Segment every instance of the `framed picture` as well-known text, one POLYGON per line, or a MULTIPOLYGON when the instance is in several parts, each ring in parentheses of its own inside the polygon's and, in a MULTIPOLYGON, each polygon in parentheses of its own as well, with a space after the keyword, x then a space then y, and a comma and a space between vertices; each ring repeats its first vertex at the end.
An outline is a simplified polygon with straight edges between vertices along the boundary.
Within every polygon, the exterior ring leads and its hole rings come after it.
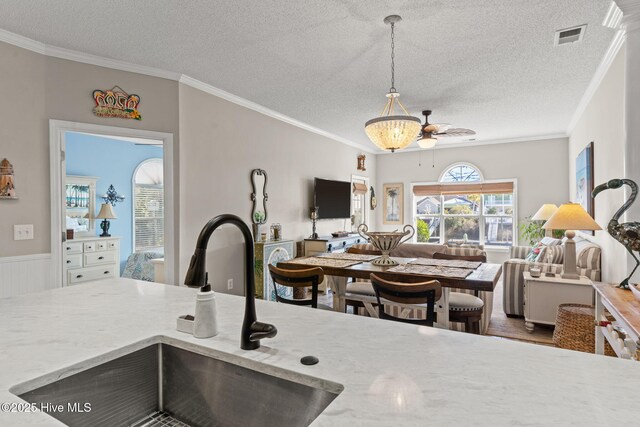
POLYGON ((394 183, 392 184, 383 184, 383 191, 384 192, 383 199, 383 224, 399 225, 403 223, 403 203, 404 199, 403 190, 403 183, 394 183))
MULTIPOLYGON (((576 159, 576 195, 575 201, 581 205, 589 214, 593 219, 594 215, 594 200, 591 195, 594 188, 594 144, 593 141, 588 144, 586 148, 582 150, 576 159)), ((594 231, 584 231, 585 233, 594 234, 594 231)))

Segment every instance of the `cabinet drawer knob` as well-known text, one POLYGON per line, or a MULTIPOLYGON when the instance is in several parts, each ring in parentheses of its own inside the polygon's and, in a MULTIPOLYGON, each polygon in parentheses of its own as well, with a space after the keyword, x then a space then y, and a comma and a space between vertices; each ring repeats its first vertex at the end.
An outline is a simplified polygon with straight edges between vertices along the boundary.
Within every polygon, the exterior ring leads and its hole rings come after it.
POLYGON ((67 260, 66 263, 69 264, 72 262, 69 260, 67 260))
POLYGON ((71 247, 66 247, 66 250, 71 250, 71 247))
POLYGON ((108 274, 111 272, 108 271, 104 271, 104 274, 108 274))
POLYGON ((77 275, 76 278, 78 278, 78 279, 83 277, 83 275, 79 274, 81 275, 77 275))
POLYGON ((98 260, 103 260, 104 258, 104 256, 100 256, 99 255, 98 260))

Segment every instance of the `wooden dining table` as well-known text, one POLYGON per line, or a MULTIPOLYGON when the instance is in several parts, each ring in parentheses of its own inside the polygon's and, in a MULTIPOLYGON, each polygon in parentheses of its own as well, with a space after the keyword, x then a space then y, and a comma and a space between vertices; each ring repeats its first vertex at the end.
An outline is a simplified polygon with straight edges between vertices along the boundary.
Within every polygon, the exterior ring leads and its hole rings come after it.
MULTIPOLYGON (((449 328, 449 294, 451 288, 493 292, 500 277, 502 270, 502 264, 482 263, 467 276, 463 278, 446 277, 405 272, 388 271, 395 266, 382 266, 373 264, 369 262, 360 262, 345 267, 326 265, 322 266, 325 276, 329 276, 329 285, 333 293, 333 310, 345 313, 346 286, 349 278, 369 279, 372 273, 391 281, 415 283, 430 280, 438 280, 442 287, 442 296, 437 305, 438 318, 437 323, 444 328, 449 328)), ((303 269, 319 266, 313 262, 305 263, 305 259, 316 258, 312 256, 277 263, 279 267, 287 269, 303 269)), ((417 258, 403 258, 391 257, 400 265, 413 263, 417 258)), ((371 315, 378 316, 369 310, 371 315)))

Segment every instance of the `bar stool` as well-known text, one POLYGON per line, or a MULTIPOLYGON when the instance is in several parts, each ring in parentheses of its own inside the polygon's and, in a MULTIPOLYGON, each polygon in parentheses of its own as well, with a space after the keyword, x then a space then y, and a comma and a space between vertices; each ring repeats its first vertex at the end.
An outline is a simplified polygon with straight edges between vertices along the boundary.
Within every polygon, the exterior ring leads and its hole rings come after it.
POLYGON ((442 292, 441 285, 437 280, 415 283, 409 283, 390 281, 381 278, 372 273, 370 277, 375 292, 378 303, 379 318, 384 319, 413 324, 432 326, 435 320, 435 302, 440 299, 442 292), (385 312, 381 298, 390 301, 410 305, 415 305, 426 309, 426 319, 396 317, 385 312))
MULTIPOLYGON (((480 334, 480 323, 484 307, 484 301, 478 297, 478 292, 474 291, 475 295, 459 292, 451 292, 449 298, 449 322, 465 323, 465 332, 480 334)), ((437 252, 433 254, 433 259, 463 260, 468 261, 486 262, 486 256, 482 255, 454 255, 437 252)))
POLYGON ((274 286, 276 297, 276 301, 288 304, 303 306, 311 306, 315 308, 327 309, 331 310, 330 307, 322 305, 318 306, 318 285, 324 280, 324 273, 322 269, 318 267, 308 269, 292 270, 281 269, 269 263, 268 267, 274 283, 279 285, 294 288, 304 288, 311 287, 311 299, 290 299, 280 296, 276 286, 274 286))

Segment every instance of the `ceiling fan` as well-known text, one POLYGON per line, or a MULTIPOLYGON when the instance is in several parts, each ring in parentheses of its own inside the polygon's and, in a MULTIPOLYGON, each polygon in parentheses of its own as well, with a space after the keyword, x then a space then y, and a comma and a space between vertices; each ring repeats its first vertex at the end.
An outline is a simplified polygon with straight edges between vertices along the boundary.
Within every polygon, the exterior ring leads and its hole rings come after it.
POLYGON ((421 112, 425 117, 425 123, 423 124, 417 141, 421 148, 431 148, 435 146, 438 139, 444 137, 461 137, 474 135, 477 133, 471 129, 459 128, 453 128, 450 124, 442 123, 436 123, 432 124, 428 122, 429 115, 433 112, 430 110, 425 110, 421 112))

